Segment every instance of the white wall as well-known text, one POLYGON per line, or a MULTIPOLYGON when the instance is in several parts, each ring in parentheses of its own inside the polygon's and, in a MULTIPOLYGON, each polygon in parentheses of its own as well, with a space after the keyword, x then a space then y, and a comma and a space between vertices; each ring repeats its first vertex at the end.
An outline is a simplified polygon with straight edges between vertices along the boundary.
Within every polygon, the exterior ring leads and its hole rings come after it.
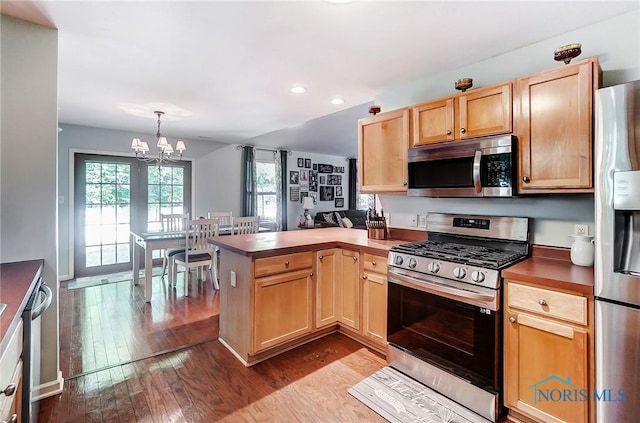
POLYGON ((53 290, 53 303, 42 318, 42 334, 41 383, 51 383, 49 389, 55 392, 62 381, 59 369, 58 304, 58 290, 56 158, 57 150, 57 60, 58 36, 57 31, 1 15, 0 19, 1 43, 1 86, 0 203, 0 262, 8 262, 35 259, 44 259, 43 279, 53 290))
MULTIPOLYGON (((375 97, 377 102, 384 112, 457 93, 453 87, 455 80, 465 77, 473 78, 475 87, 486 86, 541 71, 565 66, 553 60, 553 51, 560 46, 577 42, 582 43, 582 54, 576 60, 598 55, 603 74, 603 85, 607 86, 640 79, 640 11, 638 10, 521 49, 461 68, 402 84, 375 97)), ((572 241, 568 236, 573 230, 573 223, 585 223, 590 225, 590 233, 593 233, 594 215, 593 195, 543 195, 509 199, 454 199, 422 198, 388 195, 380 195, 379 202, 385 213, 390 213, 390 226, 416 229, 411 226, 411 218, 418 214, 424 215, 430 211, 487 214, 531 217, 535 220, 531 238, 535 244, 569 247, 572 241)))

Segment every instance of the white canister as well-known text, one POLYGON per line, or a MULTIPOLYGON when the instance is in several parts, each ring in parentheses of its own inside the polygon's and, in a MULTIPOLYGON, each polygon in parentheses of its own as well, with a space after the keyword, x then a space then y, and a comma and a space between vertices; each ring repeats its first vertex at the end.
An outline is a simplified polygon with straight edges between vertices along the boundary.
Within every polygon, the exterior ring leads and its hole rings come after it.
POLYGON ((592 266, 594 262, 594 249, 593 242, 594 244, 593 236, 589 235, 568 235, 574 239, 574 241, 571 247, 571 252, 570 256, 573 264, 581 266, 592 266))

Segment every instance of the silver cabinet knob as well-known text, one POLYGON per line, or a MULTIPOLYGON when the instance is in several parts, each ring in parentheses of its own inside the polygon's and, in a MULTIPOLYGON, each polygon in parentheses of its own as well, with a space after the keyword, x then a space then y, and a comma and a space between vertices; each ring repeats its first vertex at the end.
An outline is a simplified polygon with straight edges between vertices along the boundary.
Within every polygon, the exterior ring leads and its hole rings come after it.
POLYGON ((406 182, 407 181, 403 182, 403 186, 407 186, 409 184, 406 182))
POLYGON ((317 258, 319 258, 319 260, 323 260, 323 255, 321 255, 317 258))
POLYGON ((516 322, 516 318, 514 316, 510 316, 512 317, 509 317, 509 321, 512 323, 515 323, 516 322))
POLYGON ((367 279, 367 275, 366 274, 362 276, 362 279, 367 279))
POLYGON ((313 276, 313 272, 310 272, 309 276, 310 275, 312 278, 313 276))
POLYGON ((16 384, 14 383, 12 383, 8 385, 7 386, 4 390, 0 391, 0 394, 3 394, 8 397, 8 396, 12 396, 15 393, 16 389, 16 384))
POLYGON ((357 256, 354 256, 353 259, 354 262, 358 260, 357 256))
POLYGON ((538 300, 539 305, 544 306, 548 305, 547 304, 546 300, 542 299, 538 300))
POLYGON ((463 134, 466 133, 466 129, 465 128, 461 128, 460 132, 463 134))
POLYGON ((447 130, 446 133, 446 135, 451 135, 452 133, 452 131, 451 130, 447 130))
POLYGON ((285 261, 284 264, 287 268, 290 264, 290 262, 289 261, 285 261))
POLYGON ((522 179, 523 182, 526 183, 530 183, 530 178, 527 176, 523 176, 522 179))
POLYGON ((376 261, 372 261, 372 265, 375 266, 376 266, 377 262, 376 264, 376 261))

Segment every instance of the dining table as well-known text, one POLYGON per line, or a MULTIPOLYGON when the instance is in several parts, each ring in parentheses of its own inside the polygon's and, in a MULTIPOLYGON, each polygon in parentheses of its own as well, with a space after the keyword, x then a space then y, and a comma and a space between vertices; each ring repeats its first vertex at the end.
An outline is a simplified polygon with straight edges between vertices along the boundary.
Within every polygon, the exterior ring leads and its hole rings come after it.
MULTIPOLYGON (((132 230, 130 233, 134 244, 133 259, 133 275, 132 282, 134 286, 140 285, 140 271, 141 259, 144 258, 144 292, 145 302, 151 302, 152 294, 153 251, 162 249, 183 247, 186 246, 186 231, 138 231, 132 230), (141 248, 135 248, 136 245, 141 248)), ((224 226, 219 228, 219 236, 232 234, 232 226, 224 226)), ((258 231, 262 232, 271 230, 270 228, 260 227, 258 231)))

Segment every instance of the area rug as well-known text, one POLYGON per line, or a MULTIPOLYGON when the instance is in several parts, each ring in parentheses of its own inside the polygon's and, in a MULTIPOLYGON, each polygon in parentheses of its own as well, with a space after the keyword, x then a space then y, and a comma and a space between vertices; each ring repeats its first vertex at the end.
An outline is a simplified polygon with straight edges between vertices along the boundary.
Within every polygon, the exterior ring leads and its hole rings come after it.
MULTIPOLYGON (((103 275, 84 277, 68 280, 67 289, 71 290, 97 286, 114 283, 125 282, 132 282, 132 271, 125 271, 122 272, 103 275)), ((154 277, 162 275, 162 267, 157 267, 153 269, 152 274, 154 277)), ((140 278, 145 277, 142 272, 140 278)))
POLYGON ((423 422, 442 423, 485 423, 489 421, 463 407, 455 402, 423 385, 413 379, 390 367, 385 367, 352 387, 347 391, 352 395, 384 418, 393 423, 423 422))

